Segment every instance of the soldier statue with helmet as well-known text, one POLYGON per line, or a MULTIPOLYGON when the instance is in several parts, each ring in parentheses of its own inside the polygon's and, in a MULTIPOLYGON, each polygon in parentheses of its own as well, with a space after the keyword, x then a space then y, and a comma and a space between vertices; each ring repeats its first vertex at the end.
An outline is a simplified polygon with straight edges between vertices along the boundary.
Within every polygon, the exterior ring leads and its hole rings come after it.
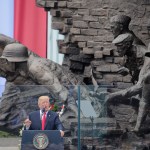
POLYGON ((4 49, 2 54, 1 59, 2 60, 7 62, 7 65, 3 66, 1 69, 5 72, 10 71, 8 72, 22 76, 26 78, 31 78, 29 79, 33 80, 39 84, 44 85, 50 85, 48 87, 50 91, 53 91, 54 96, 58 99, 60 99, 64 101, 66 101, 68 93, 68 90, 62 85, 57 77, 54 73, 54 69, 55 71, 59 71, 60 74, 61 72, 61 67, 57 64, 47 59, 35 56, 33 53, 29 54, 27 48, 23 45, 19 43, 13 43, 6 45, 4 49))
MULTIPOLYGON (((77 79, 74 74, 73 74, 69 71, 65 71, 64 67, 48 59, 42 58, 29 51, 25 46, 15 41, 14 42, 6 44, 6 45, 3 49, 2 56, 0 57, 0 61, 4 61, 6 65, 0 65, 0 69, 2 69, 5 74, 6 80, 16 85, 17 84, 18 85, 23 84, 28 85, 28 84, 30 80, 30 85, 43 85, 52 97, 62 102, 65 106, 65 114, 61 116, 63 117, 61 118, 65 118, 71 115, 71 116, 76 118, 78 115, 78 111, 76 101, 78 99, 77 90, 77 84, 82 84, 82 89, 81 96, 87 99, 96 103, 94 99, 88 95, 88 91, 86 90, 86 86, 77 79), (7 80, 9 76, 14 78, 12 78, 11 80, 7 80), (70 87, 73 87, 72 92, 70 92, 70 87)), ((0 35, 0 41, 4 39, 4 37, 0 35)), ((99 111, 100 107, 99 107, 96 113, 99 115, 99 111)), ((5 105, 1 103, 0 107, 5 105)), ((83 117, 82 111, 81 113, 81 117, 83 117)), ((97 107, 100 105, 94 105, 97 107)), ((6 112, 0 112, 2 114, 6 112)))

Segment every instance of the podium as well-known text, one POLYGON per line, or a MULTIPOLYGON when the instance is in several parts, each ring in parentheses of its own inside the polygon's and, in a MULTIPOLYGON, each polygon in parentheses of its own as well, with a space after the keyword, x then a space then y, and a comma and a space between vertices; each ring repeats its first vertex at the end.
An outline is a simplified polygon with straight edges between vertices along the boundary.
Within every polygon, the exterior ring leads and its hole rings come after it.
POLYGON ((60 131, 56 130, 55 130, 24 130, 22 136, 21 146, 21 150, 64 150, 64 140, 62 136, 61 138, 60 131))

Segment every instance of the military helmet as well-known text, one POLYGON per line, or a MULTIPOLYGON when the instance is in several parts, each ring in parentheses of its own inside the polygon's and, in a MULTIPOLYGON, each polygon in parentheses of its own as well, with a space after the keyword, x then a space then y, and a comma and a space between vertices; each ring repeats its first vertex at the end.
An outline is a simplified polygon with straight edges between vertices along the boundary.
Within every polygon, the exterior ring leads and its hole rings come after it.
POLYGON ((10 62, 22 62, 27 61, 28 57, 28 53, 27 48, 23 45, 19 43, 14 43, 6 45, 2 54, 1 58, 5 58, 6 59, 10 62))
POLYGON ((124 25, 124 26, 128 26, 131 20, 132 19, 128 16, 124 15, 117 15, 110 18, 110 23, 116 22, 124 25))

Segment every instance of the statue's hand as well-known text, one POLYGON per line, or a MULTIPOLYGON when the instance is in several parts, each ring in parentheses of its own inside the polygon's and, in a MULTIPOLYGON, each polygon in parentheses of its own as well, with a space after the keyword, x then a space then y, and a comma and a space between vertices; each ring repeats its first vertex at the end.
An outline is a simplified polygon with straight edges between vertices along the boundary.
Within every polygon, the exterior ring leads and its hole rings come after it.
POLYGON ((100 99, 105 101, 105 98, 106 100, 109 94, 106 90, 106 93, 105 91, 99 92, 101 91, 95 91, 97 92, 90 91, 89 94, 91 97, 98 97, 100 99))
POLYGON ((106 97, 105 95, 105 100, 104 104, 107 105, 110 103, 112 103, 116 101, 116 95, 117 97, 116 93, 107 93, 106 97))
POLYGON ((120 69, 119 67, 118 73, 124 76, 128 75, 129 73, 129 69, 125 67, 121 67, 120 69))

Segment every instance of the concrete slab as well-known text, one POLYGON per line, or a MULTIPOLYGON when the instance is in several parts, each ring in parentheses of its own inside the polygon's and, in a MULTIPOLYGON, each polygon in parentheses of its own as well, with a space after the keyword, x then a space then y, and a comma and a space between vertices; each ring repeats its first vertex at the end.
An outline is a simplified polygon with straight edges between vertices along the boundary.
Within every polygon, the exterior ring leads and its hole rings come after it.
POLYGON ((19 150, 19 147, 0 147, 0 150, 19 150))
MULTIPOLYGON (((22 139, 18 137, 18 138, 0 138, 0 148, 2 147, 9 147, 10 150, 10 147, 18 147, 18 144, 20 144, 20 140, 22 139)), ((0 150, 2 150, 0 149, 0 150)), ((12 150, 12 149, 11 150, 12 150)))

